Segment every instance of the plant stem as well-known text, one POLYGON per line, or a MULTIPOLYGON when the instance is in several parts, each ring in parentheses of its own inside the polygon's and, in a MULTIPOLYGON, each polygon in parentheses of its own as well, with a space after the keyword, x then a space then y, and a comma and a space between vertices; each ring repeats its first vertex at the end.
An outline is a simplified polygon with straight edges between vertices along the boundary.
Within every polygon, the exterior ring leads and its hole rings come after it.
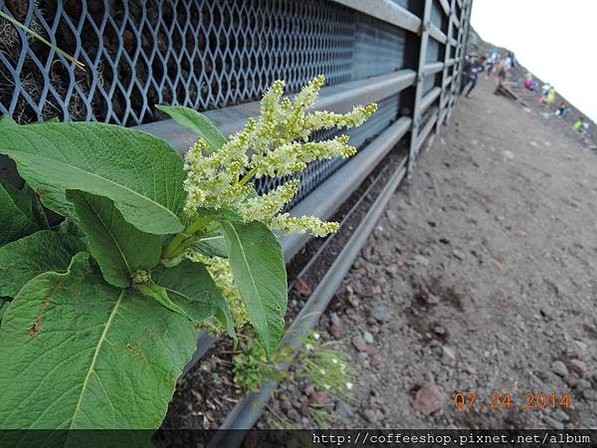
POLYGON ((73 57, 53 44, 31 29, 21 23, 9 15, 1 11, 0 12, 0 17, 4 18, 15 26, 23 30, 52 49, 59 54, 67 59, 72 62, 80 68, 82 69, 86 68, 84 64, 73 57))
POLYGON ((185 242, 192 237, 207 224, 211 221, 210 218, 204 217, 198 219, 189 225, 181 232, 175 235, 164 248, 162 254, 162 259, 171 259, 180 254, 185 248, 186 250, 185 242))
POLYGON ((256 174, 257 170, 257 168, 253 168, 239 181, 238 185, 243 186, 249 181, 250 181, 252 177, 256 174))

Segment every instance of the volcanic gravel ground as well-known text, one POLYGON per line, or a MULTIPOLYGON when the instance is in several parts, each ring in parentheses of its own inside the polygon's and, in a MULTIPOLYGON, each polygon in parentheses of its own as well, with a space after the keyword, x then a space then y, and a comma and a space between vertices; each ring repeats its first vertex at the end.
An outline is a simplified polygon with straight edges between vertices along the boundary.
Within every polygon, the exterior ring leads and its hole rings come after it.
POLYGON ((284 383, 257 426, 272 427, 283 417, 298 427, 316 427, 307 411, 310 402, 326 406, 337 419, 332 427, 423 428, 597 428, 597 154, 561 132, 557 117, 547 118, 510 100, 493 95, 494 82, 482 80, 470 99, 462 98, 455 113, 428 150, 421 154, 413 181, 398 190, 318 327, 324 339, 336 340, 358 369, 354 402, 334 402, 301 381, 284 383), (455 409, 455 392, 476 392, 476 401, 469 411, 469 396, 464 410, 455 409), (529 392, 535 395, 534 407, 526 407, 529 392), (493 410, 490 405, 497 393, 501 403, 493 410), (559 405, 566 393, 570 403, 566 408, 559 405), (510 407, 505 407, 505 394, 510 394, 510 407), (541 393, 548 397, 545 407, 541 393))

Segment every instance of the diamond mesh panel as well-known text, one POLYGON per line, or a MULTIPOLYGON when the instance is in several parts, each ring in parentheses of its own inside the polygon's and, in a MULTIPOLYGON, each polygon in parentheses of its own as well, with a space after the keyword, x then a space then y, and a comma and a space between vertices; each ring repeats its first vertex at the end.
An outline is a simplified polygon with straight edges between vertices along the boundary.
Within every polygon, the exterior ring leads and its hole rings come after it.
POLYGON ((148 0, 141 1, 91 0, 0 0, 0 8, 83 62, 87 67, 85 71, 75 68, 51 50, 0 18, 0 113, 10 114, 22 123, 56 116, 63 120, 93 120, 129 125, 145 123, 160 119, 153 106, 157 103, 181 104, 201 110, 220 108, 258 99, 275 79, 286 79, 289 90, 294 91, 317 74, 324 73, 332 85, 393 70, 403 66, 403 33, 390 25, 331 2, 322 3, 318 0, 148 0))

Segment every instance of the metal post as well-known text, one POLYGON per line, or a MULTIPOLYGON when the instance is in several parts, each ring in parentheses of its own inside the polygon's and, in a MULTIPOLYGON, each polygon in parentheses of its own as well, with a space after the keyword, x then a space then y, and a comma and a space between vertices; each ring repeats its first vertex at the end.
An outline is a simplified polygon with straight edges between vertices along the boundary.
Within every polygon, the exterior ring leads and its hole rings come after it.
POLYGON ((413 176, 415 162, 417 154, 417 138, 422 118, 420 111, 420 105, 423 94, 424 68, 426 63, 426 56, 429 37, 430 22, 431 12, 433 0, 425 0, 422 19, 418 66, 417 69, 417 76, 415 86, 415 97, 412 122, 407 173, 409 178, 413 176))
MULTIPOLYGON (((445 83, 448 77, 449 67, 447 65, 451 51, 452 30, 454 21, 455 4, 456 0, 451 0, 449 12, 448 27, 447 39, 444 52, 444 67, 442 73, 441 85, 442 91, 440 96, 438 121, 436 125, 436 135, 440 133, 441 126, 447 118, 447 108, 448 104, 451 100, 451 88, 453 84, 453 76, 448 86, 445 83)), ((453 68, 456 65, 452 65, 453 68)))
POLYGON ((466 49, 466 45, 470 24, 470 12, 472 8, 472 0, 464 0, 461 8, 459 34, 456 53, 457 65, 453 73, 457 74, 456 78, 454 79, 452 104, 449 113, 451 115, 456 105, 458 104, 460 96, 460 87, 462 76, 462 71, 464 64, 464 54, 466 49))
MULTIPOLYGON (((457 103, 460 93, 460 85, 461 81, 463 64, 462 49, 462 43, 464 34, 463 29, 465 27, 464 14, 466 4, 459 3, 462 5, 460 11, 458 32, 458 36, 456 40, 456 44, 454 53, 455 63, 452 73, 452 77, 451 96, 449 101, 449 105, 447 117, 447 121, 449 120, 457 103)), ((456 8, 454 5, 453 14, 455 18, 456 8)))

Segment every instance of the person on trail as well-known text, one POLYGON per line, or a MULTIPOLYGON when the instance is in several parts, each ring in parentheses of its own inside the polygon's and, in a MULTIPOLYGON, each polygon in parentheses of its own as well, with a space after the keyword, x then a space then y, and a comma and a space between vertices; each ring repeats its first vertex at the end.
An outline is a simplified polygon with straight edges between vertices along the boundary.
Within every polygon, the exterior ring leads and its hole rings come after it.
POLYGON ((544 100, 544 103, 548 105, 552 104, 555 100, 555 98, 556 92, 554 87, 552 85, 549 90, 544 100))
POLYGON ((574 123, 572 126, 572 129, 578 132, 582 132, 583 125, 584 121, 584 117, 579 117, 574 123))
POLYGON ((541 91, 541 95, 539 99, 539 103, 543 103, 548 94, 549 91, 551 87, 548 83, 546 83, 542 86, 541 91))
POLYGON ((498 77, 500 81, 500 82, 504 82, 506 78, 508 70, 507 70, 505 62, 500 62, 498 69, 498 77))
POLYGON ((555 112, 555 115, 559 116, 565 119, 569 112, 569 108, 567 106, 565 102, 561 102, 558 108, 555 112))
POLYGON ((465 95, 466 98, 470 98, 470 94, 477 84, 481 65, 481 61, 479 59, 475 59, 471 65, 468 78, 469 78, 470 86, 468 90, 465 95))
POLYGON ((460 89, 460 93, 461 95, 463 91, 466 86, 469 82, 469 77, 472 64, 469 56, 467 55, 464 62, 462 76, 460 89))
POLYGON ((532 91, 533 89, 533 82, 534 80, 531 74, 529 73, 527 73, 525 77, 524 84, 525 88, 532 91))

